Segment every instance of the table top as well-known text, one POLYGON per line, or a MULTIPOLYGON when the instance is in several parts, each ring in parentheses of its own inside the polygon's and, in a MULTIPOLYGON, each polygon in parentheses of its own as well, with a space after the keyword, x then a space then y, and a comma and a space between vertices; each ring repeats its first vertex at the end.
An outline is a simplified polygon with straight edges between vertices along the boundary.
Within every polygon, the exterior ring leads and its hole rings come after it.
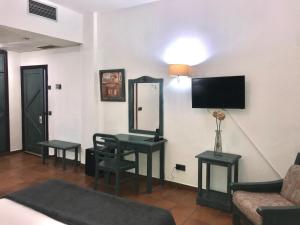
POLYGON ((225 153, 221 153, 215 154, 215 152, 213 151, 206 151, 204 152, 197 155, 196 154, 196 158, 208 161, 223 163, 233 164, 241 158, 241 156, 236 154, 225 153))
POLYGON ((118 134, 116 135, 115 135, 120 141, 121 142, 131 143, 143 145, 152 146, 160 145, 161 144, 167 142, 167 140, 165 139, 160 140, 156 142, 153 141, 153 137, 145 136, 134 135, 128 134, 118 134))
POLYGON ((63 150, 71 149, 76 148, 81 146, 81 144, 69 142, 57 140, 48 140, 50 141, 45 141, 37 143, 37 144, 41 146, 55 148, 63 150))

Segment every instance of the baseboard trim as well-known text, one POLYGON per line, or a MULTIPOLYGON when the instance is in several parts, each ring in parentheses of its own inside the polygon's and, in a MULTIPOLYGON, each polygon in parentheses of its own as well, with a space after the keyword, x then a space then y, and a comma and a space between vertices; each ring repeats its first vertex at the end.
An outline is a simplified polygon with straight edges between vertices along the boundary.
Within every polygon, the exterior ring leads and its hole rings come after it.
MULTIPOLYGON (((178 183, 171 181, 166 180, 165 179, 164 184, 170 186, 170 187, 174 187, 179 189, 193 191, 197 192, 198 189, 195 187, 179 183, 178 183)), ((160 183, 160 179, 158 178, 152 177, 152 182, 156 184, 159 184, 160 183)), ((139 175, 140 180, 141 179, 146 180, 147 177, 144 175, 139 175)))
POLYGON ((11 151, 0 153, 0 157, 3 156, 16 154, 24 151, 22 150, 13 150, 15 151, 11 151))

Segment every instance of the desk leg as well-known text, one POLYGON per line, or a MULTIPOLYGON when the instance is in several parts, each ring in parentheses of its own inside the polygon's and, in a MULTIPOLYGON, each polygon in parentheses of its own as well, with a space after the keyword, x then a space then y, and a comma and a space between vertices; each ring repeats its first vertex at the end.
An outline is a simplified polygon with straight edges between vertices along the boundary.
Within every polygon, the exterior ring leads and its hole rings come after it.
POLYGON ((75 166, 77 167, 79 164, 78 160, 78 156, 79 148, 75 148, 75 166))
POLYGON ((66 170, 66 150, 62 150, 63 152, 63 170, 66 170))
POLYGON ((164 142, 161 146, 160 151, 160 184, 164 184, 165 176, 165 145, 164 142))
POLYGON ((152 152, 150 151, 148 151, 147 156, 147 193, 151 193, 152 191, 152 152))

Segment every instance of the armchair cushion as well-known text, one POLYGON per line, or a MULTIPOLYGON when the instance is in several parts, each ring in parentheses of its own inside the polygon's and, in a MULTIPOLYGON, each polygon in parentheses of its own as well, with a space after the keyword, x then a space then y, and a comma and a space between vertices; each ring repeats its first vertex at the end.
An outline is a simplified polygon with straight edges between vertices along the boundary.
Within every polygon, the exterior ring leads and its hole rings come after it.
POLYGON ((296 204, 296 205, 300 205, 300 165, 293 165, 289 170, 285 178, 284 177, 283 186, 281 191, 281 195, 288 200, 296 204))
POLYGON ((233 201, 236 207, 238 207, 241 212, 251 221, 256 225, 261 225, 262 223, 262 217, 256 212, 257 208, 264 206, 293 206, 294 204, 283 197, 280 194, 276 193, 260 193, 241 191, 236 191, 233 195, 233 201))

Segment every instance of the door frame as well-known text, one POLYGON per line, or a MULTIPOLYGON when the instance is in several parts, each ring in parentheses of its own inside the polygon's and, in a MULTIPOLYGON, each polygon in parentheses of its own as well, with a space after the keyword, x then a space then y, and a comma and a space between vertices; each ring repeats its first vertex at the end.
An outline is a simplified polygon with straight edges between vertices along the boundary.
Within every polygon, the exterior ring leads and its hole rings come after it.
POLYGON ((10 152, 10 123, 9 106, 9 91, 8 74, 8 55, 6 50, 1 50, 0 48, 0 53, 4 55, 4 71, 5 89, 6 89, 5 92, 6 96, 5 97, 5 106, 6 110, 5 111, 6 115, 6 119, 7 125, 6 124, 7 140, 7 148, 6 152, 10 152))
POLYGON ((44 89, 44 107, 43 105, 44 110, 45 128, 45 140, 47 140, 49 139, 49 135, 48 116, 48 65, 34 65, 32 66, 21 66, 20 70, 21 78, 21 89, 22 117, 22 150, 25 150, 25 129, 24 121, 25 123, 24 114, 24 95, 23 93, 24 77, 23 71, 26 69, 43 69, 44 71, 43 81, 44 89))

